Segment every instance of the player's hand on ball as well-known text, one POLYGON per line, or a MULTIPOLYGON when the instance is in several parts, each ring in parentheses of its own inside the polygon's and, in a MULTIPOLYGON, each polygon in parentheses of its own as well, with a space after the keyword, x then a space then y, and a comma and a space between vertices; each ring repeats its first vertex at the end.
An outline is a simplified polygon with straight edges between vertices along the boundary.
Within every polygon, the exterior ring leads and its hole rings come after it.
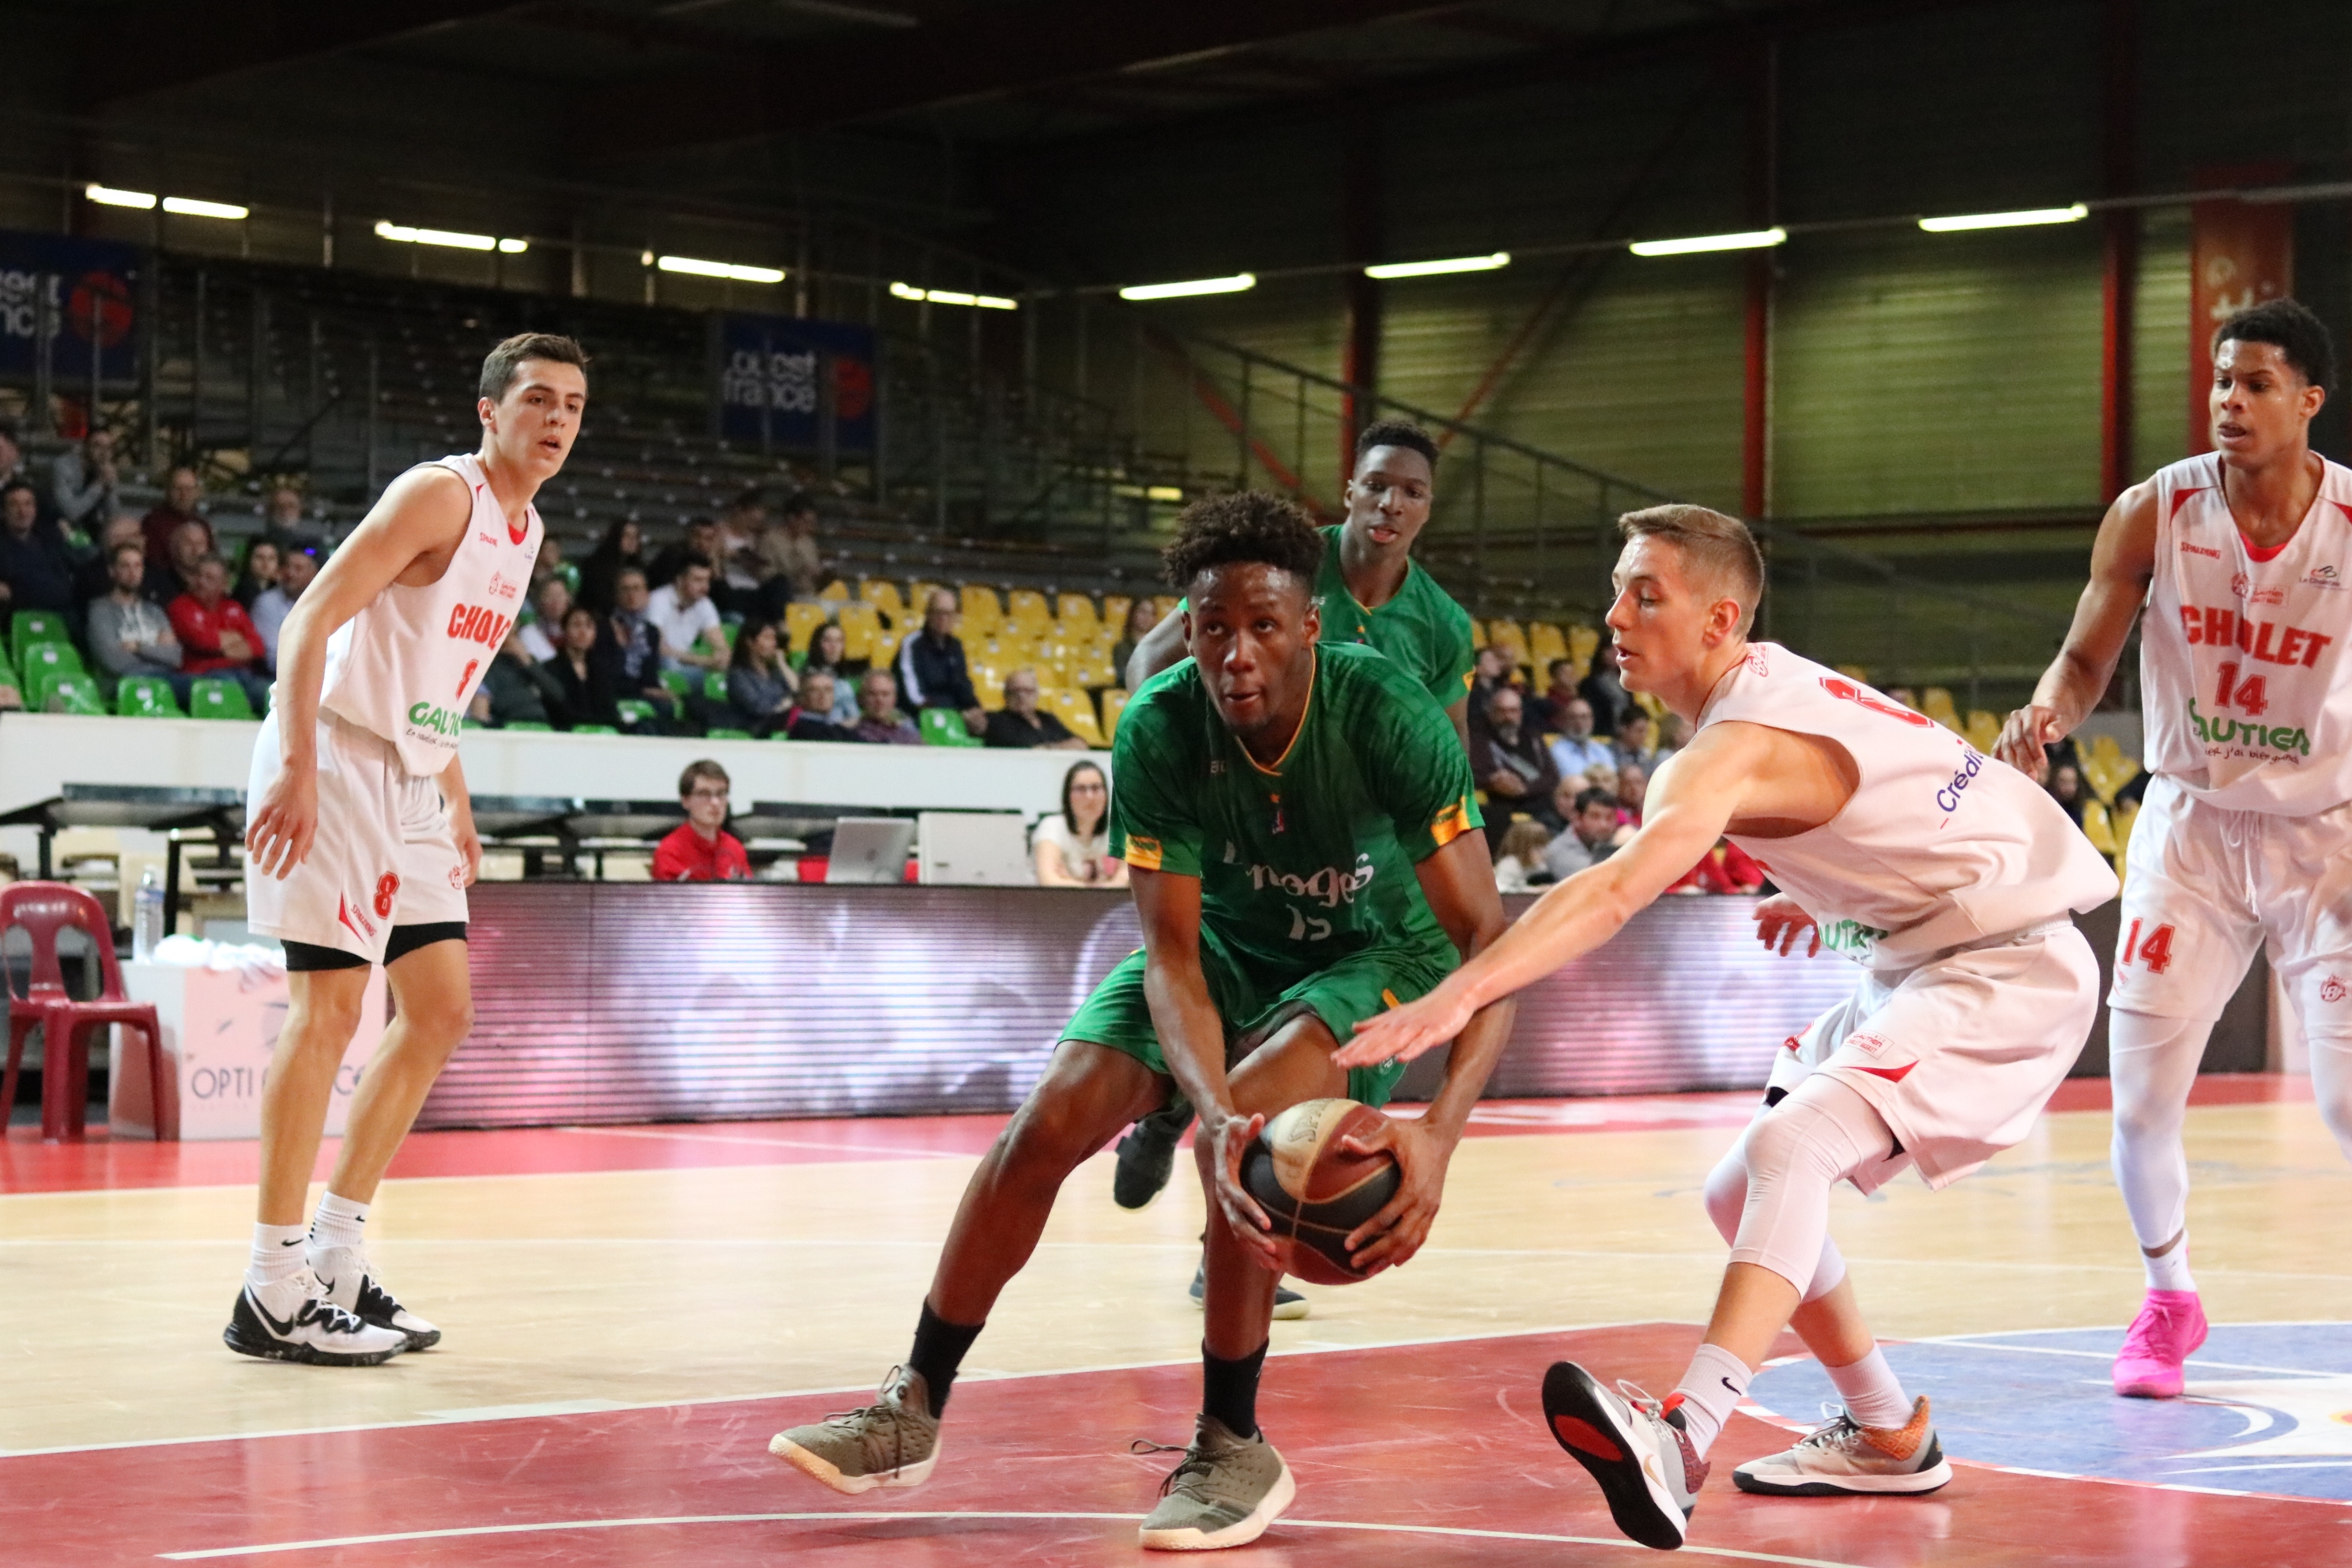
POLYGON ((1354 1039, 1344 1043, 1330 1059, 1342 1068, 1376 1066, 1391 1060, 1409 1061, 1457 1037, 1475 1010, 1460 1000, 1448 984, 1442 984, 1425 997, 1388 1010, 1373 1018, 1357 1022, 1354 1039))
POLYGON ((1759 941, 1766 949, 1785 956, 1790 953, 1799 938, 1811 932, 1806 956, 1816 956, 1821 949, 1821 931, 1815 919, 1786 895, 1776 895, 1761 901, 1754 910, 1759 941))
POLYGON ((1367 1277, 1406 1263, 1423 1245, 1438 1211, 1453 1146, 1418 1123, 1384 1118, 1379 1131, 1368 1136, 1349 1135, 1340 1141, 1341 1149, 1362 1155, 1386 1150, 1397 1162, 1401 1181, 1398 1191, 1381 1209, 1349 1236, 1347 1242, 1351 1264, 1367 1277))
POLYGON ((1214 1177, 1213 1198, 1238 1243, 1268 1270, 1280 1271, 1269 1218, 1241 1184, 1243 1156, 1266 1122, 1263 1115, 1242 1116, 1229 1113, 1215 1122, 1212 1132, 1214 1177))
POLYGON ((283 880, 307 858, 315 840, 318 824, 318 798, 315 768, 283 767, 250 816, 246 842, 250 864, 268 875, 283 880))
POLYGON ((2038 782, 2044 781, 2049 767, 2045 749, 2065 737, 2057 711, 2045 706, 2029 705, 2010 713, 1994 748, 1996 756, 2038 782))

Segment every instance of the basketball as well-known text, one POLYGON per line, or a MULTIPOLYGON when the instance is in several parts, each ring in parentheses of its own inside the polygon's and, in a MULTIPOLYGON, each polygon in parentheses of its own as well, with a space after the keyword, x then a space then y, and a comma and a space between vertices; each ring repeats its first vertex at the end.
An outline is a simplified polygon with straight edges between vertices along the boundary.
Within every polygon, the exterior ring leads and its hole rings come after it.
POLYGON ((1340 1146, 1348 1135, 1366 1136, 1377 1131, 1384 1119, 1373 1109, 1345 1098, 1303 1101, 1271 1119, 1243 1157, 1242 1186, 1272 1219, 1283 1273, 1327 1286, 1354 1283, 1367 1277, 1352 1267, 1345 1240, 1355 1228, 1379 1212, 1397 1192, 1402 1176, 1393 1157, 1385 1152, 1361 1155, 1340 1146))

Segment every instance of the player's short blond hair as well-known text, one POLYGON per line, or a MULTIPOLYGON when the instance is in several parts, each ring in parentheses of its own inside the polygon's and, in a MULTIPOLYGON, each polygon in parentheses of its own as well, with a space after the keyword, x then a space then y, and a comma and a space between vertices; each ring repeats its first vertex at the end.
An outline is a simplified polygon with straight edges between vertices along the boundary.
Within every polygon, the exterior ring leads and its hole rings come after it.
POLYGON ((1743 521, 1703 507, 1683 503, 1671 503, 1623 514, 1619 521, 1620 534, 1628 541, 1648 537, 1665 538, 1677 545, 1697 577, 1738 603, 1742 613, 1738 629, 1743 637, 1751 626, 1765 584, 1764 559, 1753 536, 1743 521))

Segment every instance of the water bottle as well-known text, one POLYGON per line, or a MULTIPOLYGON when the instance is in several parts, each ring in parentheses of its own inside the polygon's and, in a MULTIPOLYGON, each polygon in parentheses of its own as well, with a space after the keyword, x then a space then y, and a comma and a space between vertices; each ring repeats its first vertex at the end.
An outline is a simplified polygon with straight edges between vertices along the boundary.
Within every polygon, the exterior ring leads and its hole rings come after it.
POLYGON ((132 955, 134 962, 150 962, 155 947, 164 937, 164 894, 160 875, 156 868, 151 865, 144 868, 134 900, 132 927, 132 955))

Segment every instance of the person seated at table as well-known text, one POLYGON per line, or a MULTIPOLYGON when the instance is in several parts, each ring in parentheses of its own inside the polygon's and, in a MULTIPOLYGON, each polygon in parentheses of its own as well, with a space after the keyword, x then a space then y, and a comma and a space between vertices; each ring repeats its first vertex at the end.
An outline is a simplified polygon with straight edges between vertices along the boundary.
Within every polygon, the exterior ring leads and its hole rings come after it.
POLYGON ((269 683, 260 671, 265 643, 244 607, 229 595, 228 564, 217 552, 207 553, 199 560, 194 585, 167 606, 167 613, 183 651, 181 668, 194 677, 231 679, 242 687, 253 710, 259 715, 268 706, 269 683))
POLYGON ((740 626, 727 673, 726 690, 733 719, 761 739, 782 726, 795 700, 799 680, 782 653, 774 622, 753 618, 740 626))
POLYGON ((556 658, 541 665, 556 680, 560 697, 550 708, 551 721, 560 729, 570 730, 587 723, 619 729, 617 656, 604 639, 601 618, 583 604, 573 604, 563 618, 556 658))
POLYGON ((520 722, 552 726, 552 712, 563 706, 564 689, 554 674, 531 658, 517 629, 511 626, 486 670, 468 710, 468 720, 501 729, 520 722))
POLYGON ((1087 742, 1069 731, 1055 715, 1039 710, 1040 682, 1035 670, 1024 667, 1011 673, 1004 681, 1005 708, 989 715, 982 740, 988 747, 1008 748, 1084 750, 1087 742))
POLYGON ((895 677, 887 669, 870 668, 863 678, 859 689, 860 719, 854 728, 856 738, 872 743, 915 745, 924 743, 915 723, 898 709, 898 688, 895 677))
POLYGON ((1108 845, 1109 791, 1106 775, 1096 763, 1081 760, 1065 773, 1061 809, 1040 819, 1031 839, 1037 884, 1047 887, 1125 888, 1129 882, 1126 861, 1109 856, 1108 845))
POLYGON ((830 671, 821 670, 802 672, 797 700, 783 717, 781 728, 789 740, 860 742, 864 738, 835 719, 836 679, 830 671))
POLYGON ((845 655, 846 633, 837 622, 829 620, 817 629, 812 639, 800 672, 803 676, 821 671, 833 675, 835 701, 831 716, 834 722, 846 726, 856 722, 858 712, 857 693, 860 681, 869 661, 850 658, 845 655))
POLYGON ((744 846, 724 827, 730 814, 730 776, 717 761, 703 759, 688 763, 678 781, 679 797, 688 819, 659 841, 652 860, 651 878, 656 881, 747 881, 751 874, 744 846))

